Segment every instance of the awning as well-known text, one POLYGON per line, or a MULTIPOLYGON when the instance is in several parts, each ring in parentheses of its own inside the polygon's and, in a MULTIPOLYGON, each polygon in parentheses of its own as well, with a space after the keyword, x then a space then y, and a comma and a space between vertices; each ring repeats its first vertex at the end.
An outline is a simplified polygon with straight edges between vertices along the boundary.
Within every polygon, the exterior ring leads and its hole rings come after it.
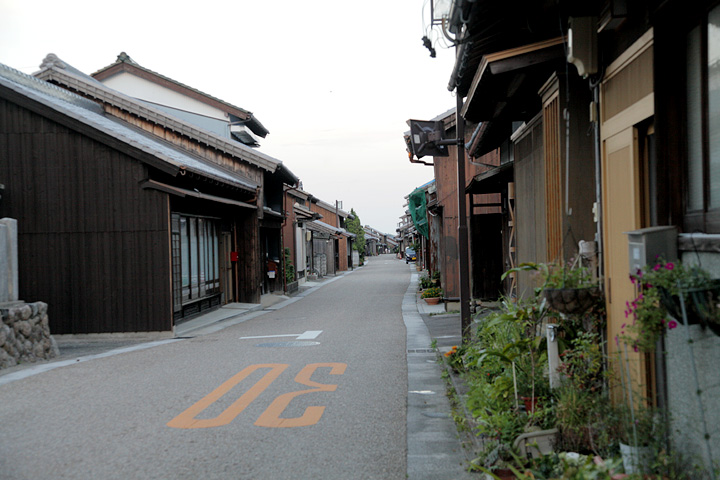
POLYGON ((307 229, 315 232, 324 233, 332 235, 336 235, 341 234, 343 230, 320 221, 316 220, 306 223, 307 229))
POLYGON ((257 209, 257 206, 236 200, 202 193, 197 191, 185 189, 168 185, 152 180, 147 180, 140 185, 144 189, 153 189, 181 197, 189 196, 215 202, 251 209, 257 209))
POLYGON ((465 119, 472 122, 481 123, 472 143, 471 155, 478 157, 499 147, 512 134, 512 122, 527 121, 534 117, 541 108, 541 100, 538 92, 553 72, 565 64, 564 37, 556 38, 484 56, 473 79, 469 92, 461 113, 465 119))
POLYGON ((259 144, 252 135, 245 131, 231 131, 231 136, 236 140, 248 146, 255 147, 259 146, 259 144))
POLYGON ((482 194, 501 193, 506 189, 509 182, 513 182, 514 164, 511 162, 504 164, 477 175, 473 178, 466 189, 466 193, 471 194, 482 194))
POLYGON ((312 211, 308 208, 303 206, 298 203, 293 204, 293 209, 297 219, 300 220, 312 220, 317 219, 322 217, 320 214, 312 211))

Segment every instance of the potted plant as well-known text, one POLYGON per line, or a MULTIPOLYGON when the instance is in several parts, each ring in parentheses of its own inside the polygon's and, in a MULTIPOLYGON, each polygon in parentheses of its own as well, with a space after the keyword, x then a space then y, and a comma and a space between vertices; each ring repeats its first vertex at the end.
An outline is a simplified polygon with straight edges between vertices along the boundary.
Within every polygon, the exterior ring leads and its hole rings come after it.
POLYGON ((645 474, 650 472, 657 448, 663 445, 658 445, 665 437, 661 423, 655 410, 644 406, 623 406, 619 409, 622 420, 622 427, 620 431, 619 447, 625 469, 625 473, 632 474, 636 473, 645 474))
POLYGON ((550 309, 567 315, 583 313, 598 303, 601 299, 601 292, 597 281, 586 267, 571 264, 560 267, 541 263, 525 263, 504 273, 502 277, 503 281, 511 272, 524 271, 538 271, 542 276, 542 286, 536 289, 536 294, 544 297, 550 309))
POLYGON ((550 308, 564 314, 580 314, 586 311, 600 300, 601 294, 597 281, 586 267, 569 265, 560 267, 552 265, 548 267, 543 290, 543 294, 550 308))
POLYGON ((421 276, 419 282, 419 287, 421 291, 423 291, 428 288, 435 286, 437 286, 435 284, 429 277, 425 276, 421 276))
POLYGON ((649 265, 629 276, 638 293, 634 300, 626 302, 625 316, 628 320, 620 334, 620 338, 637 350, 646 351, 653 351, 659 338, 666 330, 673 329, 683 322, 681 299, 685 304, 685 320, 690 324, 700 324, 703 328, 708 328, 716 334, 720 335, 720 287, 718 280, 711 279, 709 273, 696 266, 687 266, 677 262, 667 262, 660 259, 653 265, 649 265))
POLYGON ((425 289, 421 296, 427 304, 434 305, 439 303, 442 297, 443 293, 442 289, 438 287, 432 287, 425 289))

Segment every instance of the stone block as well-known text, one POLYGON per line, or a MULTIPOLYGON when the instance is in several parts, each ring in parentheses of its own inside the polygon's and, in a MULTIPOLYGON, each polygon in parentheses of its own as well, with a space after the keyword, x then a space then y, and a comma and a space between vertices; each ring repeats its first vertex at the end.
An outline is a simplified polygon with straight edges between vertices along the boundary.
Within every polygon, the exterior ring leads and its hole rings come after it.
POLYGON ((0 221, 0 303, 19 301, 18 267, 18 243, 17 220, 9 218, 2 218, 0 221))

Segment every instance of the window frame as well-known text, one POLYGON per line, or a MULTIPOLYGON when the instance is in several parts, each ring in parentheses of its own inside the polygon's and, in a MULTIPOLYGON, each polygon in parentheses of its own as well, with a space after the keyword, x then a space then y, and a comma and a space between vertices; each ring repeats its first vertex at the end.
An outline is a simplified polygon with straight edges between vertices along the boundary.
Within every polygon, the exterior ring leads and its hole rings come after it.
MULTIPOLYGON (((687 113, 688 98, 687 91, 688 74, 687 63, 687 53, 685 57, 684 81, 685 89, 683 93, 684 103, 683 122, 685 130, 684 141, 685 177, 683 197, 683 231, 691 232, 720 233, 720 207, 711 208, 710 203, 711 178, 710 147, 710 102, 708 57, 709 53, 708 32, 708 20, 710 12, 716 8, 720 8, 720 2, 715 2, 700 12, 689 21, 685 29, 685 45, 687 50, 687 37, 695 27, 700 27, 700 77, 701 135, 702 209, 696 210, 690 210, 690 145, 688 141, 688 127, 689 119, 687 113)), ((720 182, 720 177, 715 180, 720 182)))

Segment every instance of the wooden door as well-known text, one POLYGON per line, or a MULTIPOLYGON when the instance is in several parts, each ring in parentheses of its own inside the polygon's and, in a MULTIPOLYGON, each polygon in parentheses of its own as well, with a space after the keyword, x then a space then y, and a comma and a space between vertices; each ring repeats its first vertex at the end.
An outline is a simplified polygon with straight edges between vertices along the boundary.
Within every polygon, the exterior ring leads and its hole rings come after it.
POLYGON ((231 232, 221 232, 220 243, 220 253, 221 257, 219 262, 221 277, 221 284, 223 304, 231 303, 235 301, 233 276, 232 247, 232 237, 231 232))
POLYGON ((608 341, 611 361, 618 362, 615 366, 625 366, 627 361, 639 386, 644 384, 645 368, 642 356, 615 340, 622 335, 625 326, 632 320, 625 318, 626 303, 635 299, 635 289, 630 280, 628 245, 626 232, 642 228, 642 200, 638 138, 638 130, 634 127, 630 127, 604 140, 603 175, 605 289, 608 320, 608 341))

